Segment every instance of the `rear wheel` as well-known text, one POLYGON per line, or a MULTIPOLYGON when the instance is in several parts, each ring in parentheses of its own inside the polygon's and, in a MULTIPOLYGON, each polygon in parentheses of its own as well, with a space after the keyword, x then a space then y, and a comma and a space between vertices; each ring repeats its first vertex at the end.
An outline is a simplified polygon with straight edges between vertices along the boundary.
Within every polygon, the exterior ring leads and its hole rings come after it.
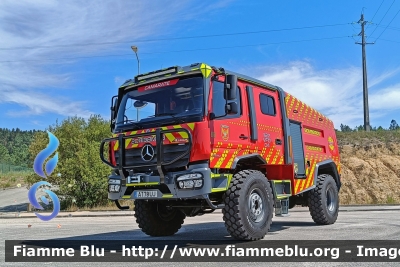
POLYGON ((223 213, 223 217, 227 230, 233 238, 241 240, 258 240, 264 237, 267 233, 271 225, 273 213, 273 197, 270 185, 265 175, 258 171, 252 170, 246 170, 235 174, 231 181, 229 189, 225 194, 223 213))
POLYGON ((337 186, 335 181, 331 175, 327 174, 322 174, 318 176, 318 180, 315 188, 310 191, 308 197, 308 204, 311 216, 315 223, 323 225, 327 225, 332 224, 336 222, 338 216, 339 206, 339 199, 337 186))
POLYGON ((290 198, 289 196, 289 207, 287 208, 291 209, 295 207, 296 205, 296 200, 295 196, 291 196, 290 198))
POLYGON ((186 216, 179 210, 175 208, 170 208, 165 206, 165 204, 158 202, 152 202, 144 200, 135 200, 135 204, 134 209, 135 213, 136 221, 143 232, 151 236, 169 236, 175 234, 181 227, 183 223, 186 216))

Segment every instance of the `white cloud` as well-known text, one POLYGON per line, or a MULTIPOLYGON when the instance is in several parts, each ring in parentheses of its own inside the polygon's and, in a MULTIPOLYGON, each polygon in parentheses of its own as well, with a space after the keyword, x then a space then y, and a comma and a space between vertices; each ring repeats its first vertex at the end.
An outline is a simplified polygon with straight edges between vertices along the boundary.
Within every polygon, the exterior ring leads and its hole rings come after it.
MULTIPOLYGON (((65 73, 65 66, 77 62, 73 60, 60 62, 54 61, 43 61, 49 59, 99 55, 103 55, 118 51, 125 51, 129 43, 119 44, 96 45, 92 43, 107 42, 125 42, 166 33, 172 22, 193 18, 201 12, 206 12, 207 3, 195 4, 195 11, 187 12, 195 2, 169 1, 167 7, 164 1, 122 1, 106 0, 102 1, 74 0, 63 1, 49 0, 38 0, 34 1, 26 0, 12 1, 2 0, 0 6, 0 103, 9 102, 16 103, 28 109, 21 111, 36 114, 48 112, 64 115, 76 115, 84 117, 89 116, 91 112, 85 109, 84 104, 73 99, 58 100, 68 81, 73 80, 72 74, 65 73), (29 47, 29 49, 7 49, 19 47, 29 47), (48 88, 57 88, 56 92, 48 91, 48 88), (88 44, 84 46, 69 46, 75 44, 88 44)), ((220 1, 207 8, 214 9, 225 5, 230 1, 220 1)), ((18 113, 13 112, 9 114, 17 115, 18 113)))
POLYGON ((400 109, 400 82, 399 84, 393 85, 374 93, 370 95, 370 99, 369 104, 371 109, 374 110, 379 111, 377 110, 384 111, 400 109))
POLYGON ((370 88, 374 86, 379 84, 389 78, 392 77, 400 72, 400 68, 397 68, 393 70, 386 71, 377 77, 373 78, 372 80, 368 82, 368 87, 370 88))
MULTIPOLYGON (((256 70, 261 74, 257 77, 263 81, 279 86, 289 93, 315 108, 323 113, 333 120, 337 129, 341 123, 353 126, 363 124, 362 79, 362 72, 360 68, 352 67, 340 69, 320 70, 315 69, 309 61, 297 61, 283 65, 265 66, 256 70)), ((378 89, 374 93, 369 95, 370 118, 382 117, 386 112, 400 108, 400 84, 391 87, 378 89)), ((397 69, 381 75, 374 80, 376 85, 397 73, 397 69)))

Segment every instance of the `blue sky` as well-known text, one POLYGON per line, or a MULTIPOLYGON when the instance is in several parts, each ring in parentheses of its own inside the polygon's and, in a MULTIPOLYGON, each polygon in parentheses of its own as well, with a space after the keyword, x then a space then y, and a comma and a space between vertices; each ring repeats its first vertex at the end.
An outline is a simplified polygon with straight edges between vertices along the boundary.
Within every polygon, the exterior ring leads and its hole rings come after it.
POLYGON ((2 0, 0 4, 0 128, 43 129, 69 116, 88 117, 92 114, 99 114, 108 119, 111 96, 115 95, 120 84, 137 74, 137 63, 135 55, 130 48, 131 44, 139 47, 140 72, 146 72, 175 65, 188 65, 192 63, 201 62, 243 73, 279 86, 329 116, 338 128, 341 123, 354 127, 363 123, 362 90, 361 46, 354 43, 359 40, 360 25, 356 23, 364 9, 365 20, 372 22, 366 29, 368 41, 376 43, 367 47, 367 57, 370 115, 371 125, 388 127, 392 118, 400 122, 400 1, 387 0, 361 1, 287 1, 244 1, 240 0, 202 1, 137 1, 108 0, 98 1, 2 0))

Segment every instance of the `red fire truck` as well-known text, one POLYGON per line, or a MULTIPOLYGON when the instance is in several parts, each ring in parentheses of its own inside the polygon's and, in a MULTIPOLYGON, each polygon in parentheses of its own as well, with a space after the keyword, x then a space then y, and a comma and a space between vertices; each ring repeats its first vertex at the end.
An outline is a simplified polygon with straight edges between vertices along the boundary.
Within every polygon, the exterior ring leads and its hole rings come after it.
POLYGON ((111 128, 113 137, 102 141, 100 151, 101 160, 113 168, 108 180, 108 196, 121 209, 129 208, 120 205, 119 200, 133 199, 136 221, 143 232, 151 236, 165 236, 175 234, 181 227, 186 217, 202 215, 221 208, 226 228, 232 237, 242 240, 257 240, 263 238, 269 231, 273 215, 288 216, 288 210, 296 205, 308 206, 313 220, 320 225, 332 224, 337 220, 339 204, 338 193, 341 185, 339 154, 334 126, 331 120, 279 87, 236 73, 202 63, 198 63, 183 67, 177 66, 139 75, 123 84, 111 101, 111 128))

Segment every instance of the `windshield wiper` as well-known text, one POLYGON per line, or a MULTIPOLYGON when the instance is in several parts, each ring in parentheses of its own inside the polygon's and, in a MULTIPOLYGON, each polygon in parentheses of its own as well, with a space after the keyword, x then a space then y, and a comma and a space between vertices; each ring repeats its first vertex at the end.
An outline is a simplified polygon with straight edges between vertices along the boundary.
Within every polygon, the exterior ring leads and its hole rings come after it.
POLYGON ((174 113, 160 113, 162 114, 157 114, 156 118, 157 117, 168 116, 172 116, 170 117, 174 118, 174 122, 179 123, 183 123, 186 121, 184 120, 175 116, 178 114, 174 113))
POLYGON ((174 118, 176 118, 176 114, 178 113, 159 113, 161 114, 157 114, 156 117, 168 115, 174 118))
POLYGON ((136 123, 138 122, 134 121, 130 120, 131 121, 125 121, 115 124, 118 125, 120 127, 126 128, 127 127, 133 127, 131 126, 137 127, 134 129, 142 129, 144 128, 136 123), (125 123, 126 122, 128 123, 125 123))

